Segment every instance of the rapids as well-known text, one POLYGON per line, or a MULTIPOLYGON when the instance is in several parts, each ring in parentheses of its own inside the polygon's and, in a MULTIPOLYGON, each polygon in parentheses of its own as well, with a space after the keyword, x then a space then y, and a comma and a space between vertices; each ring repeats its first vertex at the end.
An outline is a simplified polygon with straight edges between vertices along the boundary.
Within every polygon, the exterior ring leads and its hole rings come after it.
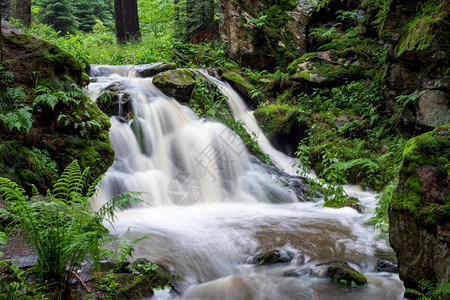
MULTIPOLYGON (((371 216, 376 203, 375 194, 350 185, 346 187, 347 193, 360 199, 366 211, 361 214, 350 208, 337 209, 322 208, 323 200, 312 202, 298 202, 295 193, 277 183, 277 179, 247 151, 242 141, 224 125, 198 118, 191 109, 164 95, 153 85, 151 78, 135 78, 133 66, 92 66, 92 82, 86 91, 94 101, 109 84, 120 82, 131 97, 134 117, 133 122, 114 115, 111 119, 110 139, 116 154, 114 163, 107 171, 93 205, 98 207, 111 197, 122 191, 141 191, 145 203, 118 214, 113 229, 120 235, 130 228, 133 238, 149 234, 153 236, 136 244, 134 258, 143 257, 162 265, 182 278, 177 284, 179 294, 165 290, 155 291, 155 299, 403 299, 403 286, 396 273, 375 272, 376 258, 393 260, 395 255, 385 240, 378 237, 373 228, 365 223, 371 216), (322 276, 318 264, 345 261, 365 275, 369 281, 362 289, 348 289, 322 276), (242 263, 259 249, 286 249, 296 255, 291 263, 262 266, 242 263), (283 204, 272 204, 274 196, 283 204)), ((274 149, 264 136, 254 118, 236 92, 225 83, 209 77, 228 98, 233 115, 244 123, 249 132, 257 133, 259 145, 281 169, 293 176, 296 171, 292 164, 295 160, 274 149)))

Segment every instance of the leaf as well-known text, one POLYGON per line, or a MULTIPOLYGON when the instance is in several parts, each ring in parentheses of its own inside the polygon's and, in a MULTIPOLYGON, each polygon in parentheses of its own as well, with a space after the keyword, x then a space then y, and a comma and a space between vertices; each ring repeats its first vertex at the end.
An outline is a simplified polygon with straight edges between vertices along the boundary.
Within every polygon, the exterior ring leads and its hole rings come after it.
POLYGON ((35 106, 39 104, 41 104, 49 106, 54 110, 55 107, 58 102, 59 101, 57 97, 51 94, 43 94, 36 97, 33 102, 33 106, 35 106))

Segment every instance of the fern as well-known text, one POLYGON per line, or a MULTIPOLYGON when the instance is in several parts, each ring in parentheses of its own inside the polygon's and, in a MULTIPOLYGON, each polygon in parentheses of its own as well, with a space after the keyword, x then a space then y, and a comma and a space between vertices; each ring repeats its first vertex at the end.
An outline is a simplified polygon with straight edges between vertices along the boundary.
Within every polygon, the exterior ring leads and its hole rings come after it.
MULTIPOLYGON (((23 189, 8 179, 0 178, 0 196, 5 202, 14 219, 25 231, 38 257, 35 270, 41 279, 46 281, 50 284, 57 284, 62 294, 58 296, 63 298, 68 296, 71 277, 81 263, 89 259, 97 266, 102 252, 101 245, 106 239, 107 230, 103 227, 103 222, 107 217, 114 218, 115 211, 123 209, 132 203, 142 202, 137 198, 133 196, 137 193, 126 193, 118 195, 109 201, 97 212, 92 211, 88 200, 95 192, 95 186, 90 186, 85 193, 85 187, 88 169, 82 171, 77 161, 73 161, 65 170, 51 192, 49 190, 44 198, 33 186, 33 201, 31 202, 23 189)), ((96 186, 100 179, 93 182, 96 186)))
POLYGON ((408 288, 405 289, 405 293, 408 293, 418 297, 417 300, 441 300, 448 299, 450 295, 450 283, 448 282, 444 283, 441 287, 436 287, 435 284, 430 281, 426 280, 419 280, 420 287, 420 291, 414 289, 408 288))
POLYGON ((33 106, 35 106, 39 104, 50 106, 53 111, 56 105, 59 101, 57 97, 51 94, 46 94, 48 93, 39 95, 36 97, 35 98, 33 102, 33 106))
POLYGON ((23 107, 14 109, 14 110, 9 112, 5 114, 0 114, 0 118, 4 120, 6 123, 10 131, 12 131, 15 127, 19 130, 24 129, 28 132, 32 126, 33 122, 32 120, 32 116, 31 112, 32 110, 29 106, 25 106, 23 107))

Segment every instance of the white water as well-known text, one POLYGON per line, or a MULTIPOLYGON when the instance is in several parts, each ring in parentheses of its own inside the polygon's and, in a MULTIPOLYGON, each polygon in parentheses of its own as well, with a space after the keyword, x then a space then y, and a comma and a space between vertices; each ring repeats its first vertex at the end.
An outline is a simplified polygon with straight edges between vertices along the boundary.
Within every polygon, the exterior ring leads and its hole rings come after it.
MULTIPOLYGON (((151 233, 152 238, 140 242, 136 248, 135 257, 144 257, 163 265, 182 278, 177 287, 182 295, 161 291, 155 297, 161 299, 374 299, 402 299, 403 286, 395 273, 373 273, 376 255, 393 253, 385 241, 377 238, 372 227, 363 224, 371 216, 360 214, 349 208, 339 210, 322 208, 320 202, 280 204, 269 204, 274 194, 284 201, 295 201, 295 195, 276 184, 260 165, 256 164, 239 139, 223 125, 198 119, 190 109, 163 95, 152 84, 150 79, 133 78, 131 67, 92 67, 97 81, 89 86, 89 92, 94 99, 102 88, 115 81, 122 81, 133 98, 133 112, 137 120, 133 124, 113 117, 110 138, 117 155, 113 166, 108 170, 95 203, 98 207, 116 193, 128 190, 146 192, 143 199, 149 204, 120 213, 114 227, 119 234, 130 228, 134 238, 151 233), (316 264, 345 260, 366 275, 370 281, 363 289, 349 290, 327 279, 314 275, 316 264), (286 249, 303 258, 304 264, 281 264, 268 267, 240 263, 244 258, 260 249, 286 249), (140 133, 139 139, 135 136, 136 127, 140 133)), ((290 173, 296 171, 291 168, 292 159, 273 149, 263 134, 259 133, 260 145, 272 158, 275 163, 290 173)), ((248 132, 260 132, 250 112, 237 101, 230 103, 234 115, 245 123, 248 132)), ((374 193, 347 189, 367 207, 375 206, 374 193)), ((230 88, 220 88, 233 100, 237 99, 230 88)))

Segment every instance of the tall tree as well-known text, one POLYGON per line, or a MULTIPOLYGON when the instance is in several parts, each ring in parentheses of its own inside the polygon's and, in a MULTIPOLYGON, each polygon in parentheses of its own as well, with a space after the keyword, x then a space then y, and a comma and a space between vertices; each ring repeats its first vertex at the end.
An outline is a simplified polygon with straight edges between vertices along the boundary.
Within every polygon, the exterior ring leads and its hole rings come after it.
POLYGON ((0 15, 2 19, 8 21, 10 16, 10 14, 11 0, 0 0, 1 5, 0 9, 1 11, 0 15))
POLYGON ((42 22, 51 25, 55 30, 60 32, 61 35, 64 35, 69 32, 73 32, 77 29, 78 23, 76 18, 74 15, 74 9, 69 0, 40 0, 40 5, 43 9, 42 22))
POLYGON ((18 19, 24 26, 29 27, 31 24, 31 0, 16 0, 15 3, 16 4, 13 13, 14 18, 18 19))
POLYGON ((116 30, 116 38, 117 42, 122 44, 134 40, 140 40, 141 38, 139 24, 138 11, 137 0, 114 0, 114 11, 116 30))

